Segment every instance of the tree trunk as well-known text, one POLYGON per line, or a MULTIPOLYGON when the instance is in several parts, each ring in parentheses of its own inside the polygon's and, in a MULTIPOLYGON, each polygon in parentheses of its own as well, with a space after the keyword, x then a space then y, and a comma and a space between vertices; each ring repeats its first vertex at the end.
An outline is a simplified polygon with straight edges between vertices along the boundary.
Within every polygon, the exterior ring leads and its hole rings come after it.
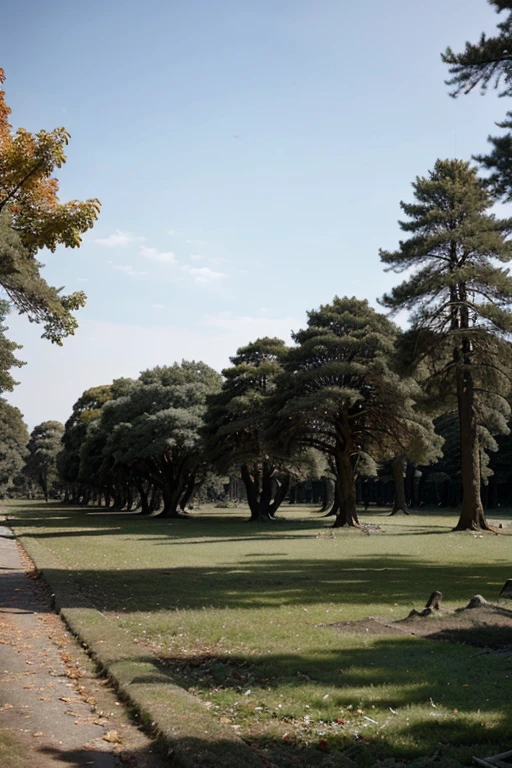
POLYGON ((241 470, 241 474, 242 480, 246 489, 247 498, 251 514, 249 522, 261 522, 265 520, 271 520, 273 515, 271 507, 272 497, 272 472, 267 462, 263 462, 261 468, 254 466, 251 473, 248 465, 242 465, 241 470))
POLYGON ((391 464, 395 491, 393 508, 390 514, 394 515, 401 510, 404 514, 409 515, 409 511, 406 500, 405 493, 404 470, 405 460, 403 456, 398 456, 393 459, 391 464))
POLYGON ((355 475, 350 447, 346 447, 343 451, 337 451, 335 456, 338 479, 338 493, 339 509, 333 527, 341 527, 345 526, 356 527, 361 527, 358 519, 356 507, 356 498, 355 475))
POLYGON ((280 481, 276 479, 274 484, 274 493, 272 501, 269 508, 270 515, 273 519, 277 511, 287 494, 289 489, 291 480, 289 474, 285 474, 280 481))
POLYGON ((140 512, 139 514, 143 516, 151 514, 152 511, 148 499, 148 494, 145 489, 143 481, 134 481, 136 487, 139 494, 140 512))
POLYGON ((334 484, 332 479, 327 477, 322 477, 322 506, 319 512, 327 512, 331 508, 333 504, 334 494, 334 484))
POLYGON ((182 513, 186 514, 186 507, 195 490, 195 478, 196 476, 194 472, 191 476, 181 497, 179 504, 182 513))
POLYGON ((127 483, 126 494, 126 511, 132 511, 134 501, 133 488, 132 484, 130 482, 128 485, 127 483))
POLYGON ((408 461, 406 468, 406 476, 405 480, 406 492, 406 500, 409 509, 417 507, 416 488, 417 484, 416 479, 416 466, 408 461))
POLYGON ((339 499, 338 480, 336 479, 333 484, 333 495, 332 506, 324 517, 332 517, 332 516, 336 517, 338 514, 340 506, 339 505, 339 499))
POLYGON ((149 504, 151 512, 158 510, 161 504, 162 500, 162 495, 159 487, 155 483, 152 489, 151 498, 149 504))
POLYGON ((164 483, 161 487, 163 506, 162 510, 155 515, 155 517, 164 518, 176 518, 180 517, 179 504, 180 497, 182 493, 182 489, 181 484, 178 486, 164 483))
MULTIPOLYGON (((461 458, 462 504, 459 520, 453 531, 467 530, 491 530, 486 520, 481 498, 480 460, 477 424, 474 403, 474 390, 472 374, 468 362, 464 359, 464 368, 459 364, 456 375, 460 436, 461 458)), ((464 341, 465 345, 469 346, 470 342, 464 341)), ((469 354, 469 349, 465 352, 469 354)))

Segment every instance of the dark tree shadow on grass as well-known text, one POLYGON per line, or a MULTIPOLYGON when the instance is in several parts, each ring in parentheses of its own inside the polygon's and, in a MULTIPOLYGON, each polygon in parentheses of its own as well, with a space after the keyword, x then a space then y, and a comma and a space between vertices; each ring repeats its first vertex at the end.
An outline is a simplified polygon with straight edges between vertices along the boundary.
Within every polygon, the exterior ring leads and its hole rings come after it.
MULTIPOLYGON (((479 593, 491 601, 497 599, 499 590, 510 573, 509 561, 472 564, 470 569, 465 563, 439 564, 404 556, 373 556, 345 557, 341 551, 339 559, 296 559, 279 556, 248 559, 242 564, 207 566, 183 566, 162 568, 105 569, 101 570, 46 570, 49 579, 72 578, 76 597, 83 593, 100 611, 158 612, 164 610, 196 610, 206 608, 253 609, 283 606, 314 606, 318 604, 331 604, 332 610, 326 621, 344 620, 343 613, 337 619, 335 606, 360 605, 382 606, 381 613, 388 619, 404 618, 411 607, 422 608, 430 593, 436 589, 443 592, 445 600, 465 605, 473 594, 479 593)), ((76 607, 71 594, 65 607, 76 607)), ((1 578, 10 578, 6 572, 1 578)))
MULTIPOLYGON (((381 760, 395 758, 412 766, 470 766, 474 755, 484 756, 507 750, 510 744, 512 705, 512 681, 507 677, 497 686, 499 660, 490 657, 476 667, 471 657, 472 649, 452 644, 408 637, 376 638, 366 646, 363 632, 351 648, 341 647, 327 651, 319 647, 314 653, 243 655, 213 653, 186 657, 162 655, 158 668, 184 687, 201 694, 203 699, 216 701, 215 695, 222 691, 232 694, 227 699, 239 703, 233 722, 239 717, 243 727, 239 732, 258 753, 276 766, 377 766, 381 760), (273 693, 282 687, 288 691, 286 700, 273 693), (308 713, 308 727, 304 731, 304 715, 308 713)), ((147 685, 162 685, 162 675, 147 675, 135 681, 147 685)), ((205 746, 199 739, 185 742, 190 755, 205 746)), ((222 752, 222 744, 216 744, 216 750, 222 752)), ((221 708, 216 714, 219 718, 224 714, 221 708)))
MULTIPOLYGON (((500 687, 496 686, 498 659, 489 659, 478 667, 471 659, 471 649, 452 644, 413 638, 380 638, 364 647, 342 648, 324 653, 320 650, 313 656, 283 654, 255 656, 211 655, 188 658, 166 657, 164 661, 175 676, 184 684, 201 690, 207 699, 221 688, 231 689, 243 700, 244 691, 250 688, 253 707, 266 700, 268 691, 278 685, 298 689, 313 685, 330 692, 327 698, 318 693, 309 695, 307 713, 311 715, 313 731, 322 732, 322 723, 327 725, 327 744, 331 757, 349 757, 361 766, 376 765, 375 760, 393 756, 413 761, 438 754, 432 764, 443 766, 472 765, 472 755, 492 754, 511 748, 512 702, 512 681, 507 676, 500 687), (392 725, 388 736, 385 723, 396 718, 401 723, 398 728, 392 725), (378 724, 368 730, 367 712, 378 724), (334 725, 341 711, 344 725, 334 725), (423 714, 417 715, 416 706, 423 706, 423 714)), ((293 693, 286 708, 266 715, 280 719, 283 732, 299 730, 306 710, 294 705, 293 693)), ((316 747, 305 750, 299 747, 291 751, 299 754, 300 765, 322 764, 316 747)), ((283 745, 277 741, 267 745, 272 759, 282 754, 283 745)), ((363 633, 358 642, 366 641, 363 633)))
MULTIPOLYGON (((135 512, 121 512, 110 510, 102 510, 95 507, 64 507, 60 505, 33 504, 12 506, 6 509, 9 518, 17 529, 36 528, 43 523, 47 531, 39 533, 35 530, 31 535, 45 537, 49 535, 71 536, 76 535, 116 535, 121 529, 123 533, 135 533, 148 539, 159 539, 177 545, 181 540, 198 539, 252 540, 281 538, 287 539, 298 533, 300 538, 309 530, 313 537, 332 527, 332 519, 319 518, 315 513, 304 509, 304 518, 282 516, 275 521, 253 526, 246 526, 248 510, 244 513, 237 509, 226 515, 224 510, 219 512, 193 513, 186 518, 168 519, 141 516, 135 512), (63 527, 71 530, 58 531, 63 527)), ((390 526, 388 517, 389 509, 370 512, 369 521, 382 520, 382 527, 392 535, 436 535, 450 532, 457 521, 457 512, 433 509, 425 510, 410 518, 406 529, 390 526), (433 516, 440 520, 434 529, 427 518, 433 516)), ((342 531, 341 534, 363 536, 361 531, 342 531)), ((363 510, 360 516, 364 524, 365 515, 363 510)), ((372 535, 381 535, 373 530, 372 535)))

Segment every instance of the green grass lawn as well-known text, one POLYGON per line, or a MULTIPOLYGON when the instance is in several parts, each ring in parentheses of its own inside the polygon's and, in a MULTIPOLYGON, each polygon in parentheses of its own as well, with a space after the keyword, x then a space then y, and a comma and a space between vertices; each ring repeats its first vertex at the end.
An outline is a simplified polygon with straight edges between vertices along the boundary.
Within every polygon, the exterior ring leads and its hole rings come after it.
MULTIPOLYGON (((77 588, 139 645, 157 653, 174 679, 203 700, 211 713, 232 727, 275 766, 440 766, 471 766, 473 755, 489 755, 512 748, 512 656, 478 654, 478 647, 411 637, 345 633, 333 623, 374 616, 392 620, 405 617, 412 607, 421 608, 434 589, 443 591, 445 608, 461 607, 477 592, 492 602, 506 579, 512 577, 512 537, 451 532, 457 513, 423 512, 407 517, 387 517, 383 510, 363 514, 365 522, 381 525, 385 533, 330 529, 330 523, 306 507, 284 507, 279 522, 257 526, 246 524, 246 510, 199 510, 188 520, 169 521, 32 503, 9 503, 5 506, 11 523, 29 552, 32 539, 47 547, 63 569, 73 570, 77 588)), ((503 514, 505 532, 510 520, 503 514)))
POLYGON ((26 745, 21 743, 6 730, 0 728, 0 765, 4 768, 30 768, 31 764, 30 759, 27 754, 26 745))

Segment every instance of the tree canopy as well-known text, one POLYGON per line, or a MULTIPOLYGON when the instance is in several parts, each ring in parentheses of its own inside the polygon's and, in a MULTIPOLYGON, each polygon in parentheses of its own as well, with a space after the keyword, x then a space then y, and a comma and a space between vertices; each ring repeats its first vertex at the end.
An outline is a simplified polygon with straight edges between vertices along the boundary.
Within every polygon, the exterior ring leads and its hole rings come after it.
MULTIPOLYGON (((507 11, 505 18, 497 25, 498 33, 494 36, 481 35, 478 43, 466 42, 465 49, 459 53, 455 53, 449 46, 442 56, 443 61, 448 64, 451 77, 446 83, 452 88, 451 95, 455 97, 461 94, 467 94, 479 85, 484 94, 490 85, 495 87, 503 97, 512 97, 512 2, 503 0, 488 0, 498 13, 507 11)), ((498 128, 509 129, 504 135, 488 138, 493 150, 487 155, 479 155, 474 158, 490 173, 487 182, 493 193, 508 200, 512 200, 512 114, 509 110, 505 119, 498 124, 498 128)))
POLYGON ((306 447, 315 448, 328 456, 336 476, 339 496, 339 509, 335 525, 359 525, 356 509, 355 481, 358 475, 375 473, 375 463, 406 452, 413 430, 420 442, 425 439, 423 422, 415 416, 411 389, 415 384, 395 373, 391 366, 397 329, 387 318, 373 310, 365 300, 335 297, 331 303, 308 313, 308 327, 292 335, 297 346, 291 349, 284 364, 285 372, 279 383, 275 398, 272 432, 276 441, 285 445, 291 454, 306 447))
POLYGON ((232 366, 223 370, 225 379, 221 391, 209 398, 205 432, 207 455, 219 471, 226 473, 240 472, 246 490, 252 521, 259 521, 274 517, 289 488, 291 477, 299 477, 314 460, 312 453, 292 456, 270 443, 267 437, 267 424, 271 415, 268 407, 275 392, 278 379, 283 372, 283 363, 287 354, 287 347, 282 339, 265 337, 237 350, 237 354, 231 358, 232 366))
MULTIPOLYGON (((14 131, 9 121, 10 110, 5 101, 5 92, 0 89, 0 284, 18 311, 27 314, 30 320, 44 325, 44 337, 60 345, 61 339, 73 333, 78 324, 71 313, 85 305, 85 295, 81 291, 62 296, 62 290, 48 285, 39 272, 43 266, 35 258, 36 253, 43 248, 53 251, 59 246, 74 248, 81 244, 81 235, 93 226, 99 214, 100 204, 97 199, 63 202, 58 198, 59 185, 52 173, 66 162, 65 147, 69 140, 69 134, 63 127, 49 131, 42 130, 34 135, 22 127, 14 131)), ((5 81, 4 73, 0 68, 0 85, 5 81)))
POLYGON ((27 454, 27 445, 29 438, 27 427, 18 408, 12 406, 6 402, 4 398, 0 398, 0 496, 4 497, 15 485, 21 476, 27 454))
POLYGON ((10 370, 14 367, 20 367, 25 364, 18 360, 14 354, 15 350, 21 349, 20 345, 7 339, 4 332, 9 329, 3 325, 9 312, 9 304, 5 301, 0 300, 0 393, 8 391, 11 392, 17 383, 11 375, 10 370))
POLYGON ((497 88, 501 88, 500 95, 512 96, 512 52, 510 46, 512 35, 512 2, 508 0, 489 0, 489 4, 495 8, 498 13, 509 11, 505 18, 497 26, 498 34, 490 37, 482 33, 478 43, 466 42, 464 50, 456 54, 449 46, 442 55, 443 62, 449 65, 451 78, 446 83, 453 88, 452 95, 456 96, 462 93, 469 93, 479 85, 484 92, 491 83, 497 88))
POLYGON ((64 426, 58 421, 46 421, 36 426, 31 433, 28 445, 28 455, 25 469, 25 473, 39 485, 46 501, 48 501, 50 493, 58 481, 57 458, 61 448, 61 441, 64 430, 64 426))
POLYGON ((180 365, 158 367, 142 372, 137 381, 122 383, 121 394, 105 404, 102 410, 100 427, 107 437, 104 454, 112 459, 114 466, 126 468, 160 488, 164 504, 161 514, 165 516, 177 516, 192 493, 199 472, 205 465, 202 449, 202 433, 207 397, 220 389, 222 376, 204 363, 183 361, 180 365))

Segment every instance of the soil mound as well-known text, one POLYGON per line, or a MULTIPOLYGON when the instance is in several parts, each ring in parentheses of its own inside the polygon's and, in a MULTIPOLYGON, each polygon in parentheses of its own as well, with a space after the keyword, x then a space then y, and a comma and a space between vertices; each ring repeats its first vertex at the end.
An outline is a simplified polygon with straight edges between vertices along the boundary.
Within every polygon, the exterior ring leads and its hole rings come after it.
POLYGON ((411 615, 403 619, 391 622, 372 617, 358 621, 339 622, 328 625, 344 633, 379 636, 398 636, 404 634, 438 640, 462 643, 473 646, 512 653, 512 611, 501 606, 488 603, 474 608, 462 608, 452 612, 437 611, 429 615, 411 615))

